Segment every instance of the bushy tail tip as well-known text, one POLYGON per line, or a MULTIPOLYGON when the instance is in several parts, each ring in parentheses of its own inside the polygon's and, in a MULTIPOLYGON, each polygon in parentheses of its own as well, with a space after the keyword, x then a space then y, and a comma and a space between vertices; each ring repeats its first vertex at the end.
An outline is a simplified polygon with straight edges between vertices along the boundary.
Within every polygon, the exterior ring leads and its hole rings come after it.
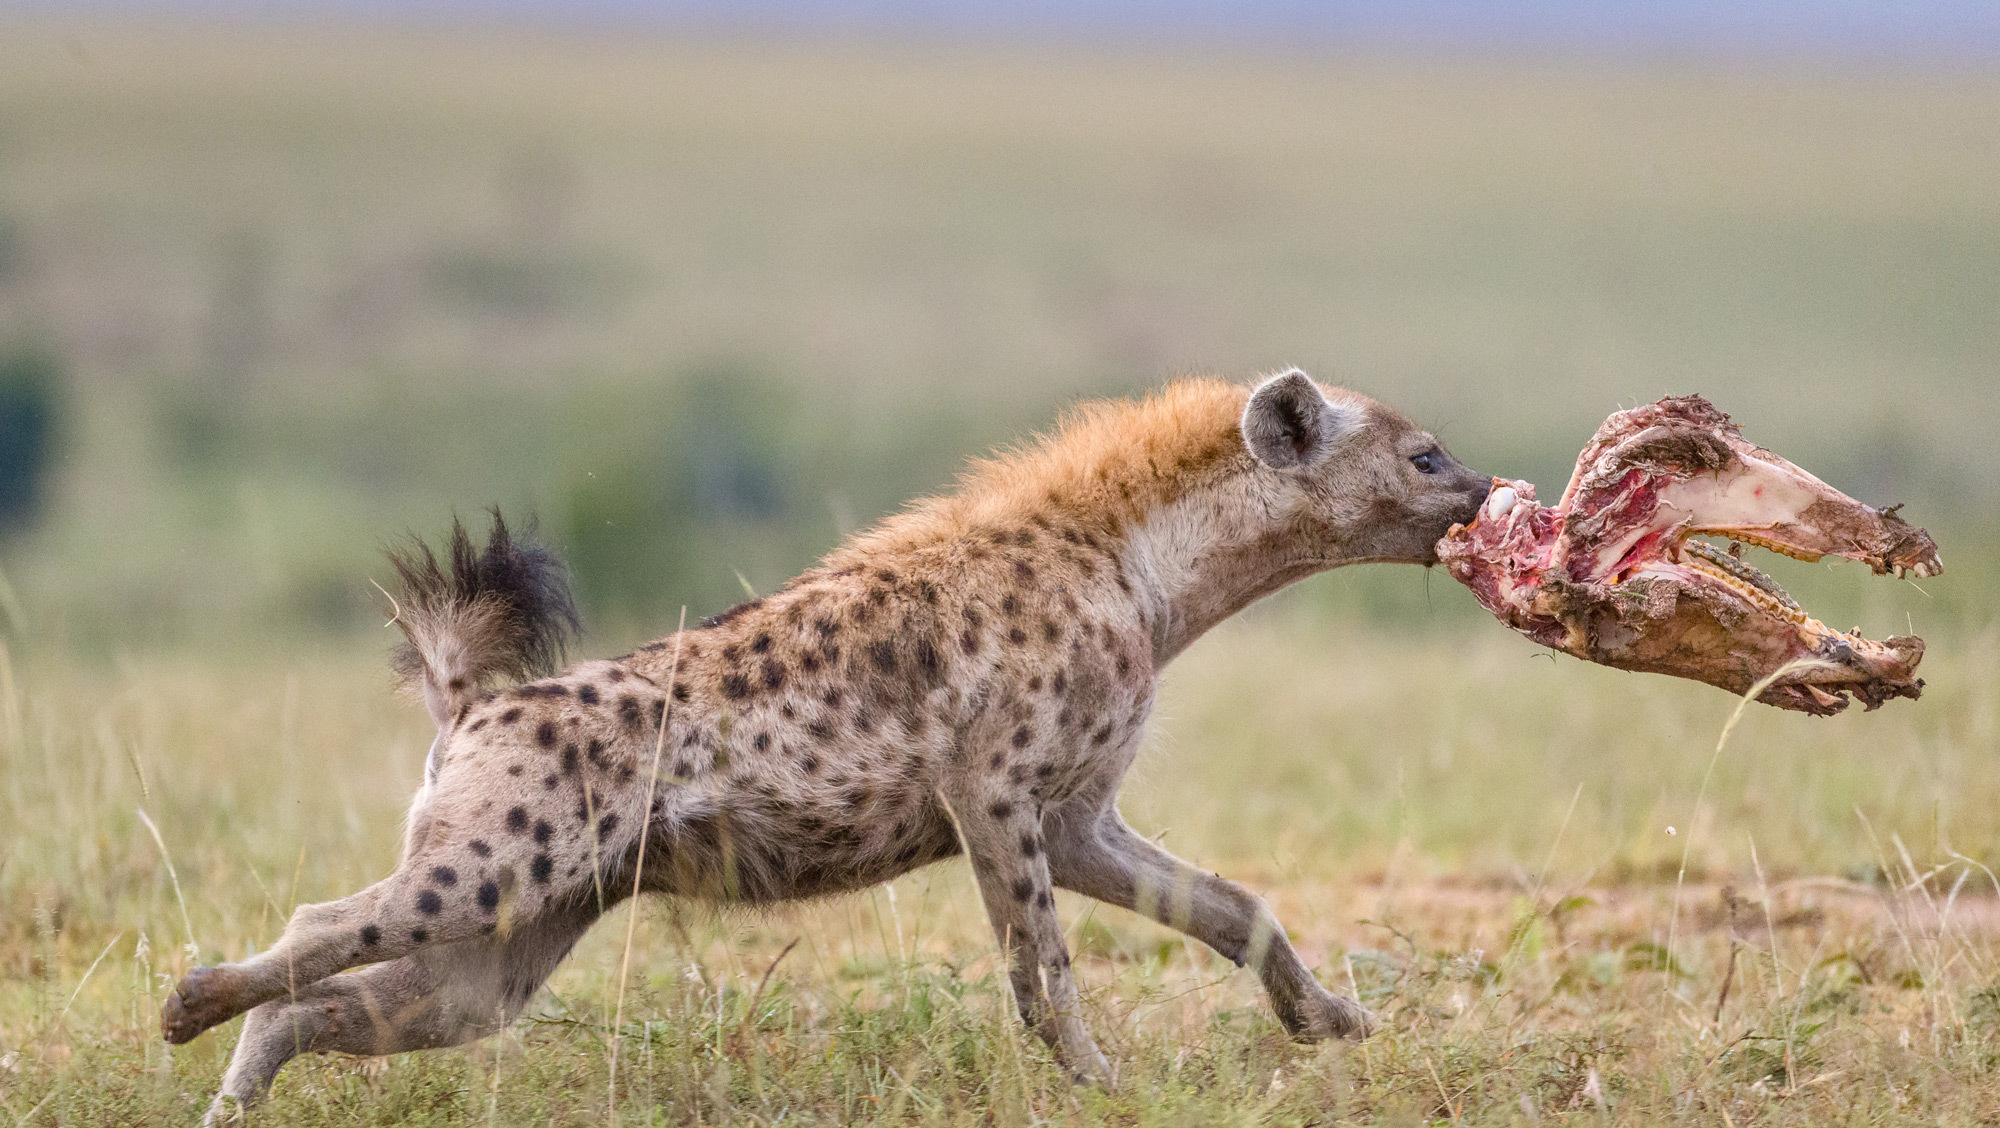
POLYGON ((441 730, 492 681, 535 678, 554 671, 561 663, 567 643, 581 631, 564 561, 535 539, 532 521, 523 536, 512 535, 496 507, 485 549, 477 548, 462 523, 454 517, 447 559, 441 562, 428 545, 414 536, 386 553, 401 582, 395 617, 406 638, 392 654, 392 665, 406 687, 419 692, 441 730))

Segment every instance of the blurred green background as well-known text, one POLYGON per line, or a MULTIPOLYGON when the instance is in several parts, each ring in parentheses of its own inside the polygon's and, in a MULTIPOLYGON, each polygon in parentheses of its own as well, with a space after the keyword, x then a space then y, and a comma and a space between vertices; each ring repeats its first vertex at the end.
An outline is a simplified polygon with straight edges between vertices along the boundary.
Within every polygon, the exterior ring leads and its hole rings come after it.
MULTIPOLYGON (((1900 503, 1943 544, 1947 576, 1915 586, 1759 557, 1833 625, 1949 637, 1994 626, 2000 517, 2000 72, 1971 65, 1180 47, 408 27, 13 15, 0 22, 0 602, 15 649, 110 655, 217 647, 285 647, 381 636, 380 545, 494 503, 539 519, 573 563, 601 651, 777 585, 856 528, 949 481, 965 457, 1026 436, 1082 397, 1135 394, 1185 371, 1246 377, 1290 364, 1383 398, 1437 431, 1470 465, 1559 491, 1577 449, 1607 412, 1670 393, 1706 393, 1764 443, 1871 503, 1900 503)), ((1498 631, 1445 575, 1366 567, 1318 578, 1259 613, 1431 632, 1498 631)))

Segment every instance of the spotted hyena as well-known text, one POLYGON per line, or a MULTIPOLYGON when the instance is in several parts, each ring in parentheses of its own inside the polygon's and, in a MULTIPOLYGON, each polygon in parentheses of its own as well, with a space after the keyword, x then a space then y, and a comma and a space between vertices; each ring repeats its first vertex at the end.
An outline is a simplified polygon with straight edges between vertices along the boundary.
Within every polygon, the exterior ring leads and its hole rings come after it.
POLYGON ((1265 594, 1324 569, 1367 560, 1431 564, 1440 535, 1475 514, 1489 483, 1392 409, 1291 370, 1252 387, 1205 378, 1174 383, 1143 401, 1087 405, 1032 449, 976 464, 955 493, 922 501, 851 539, 782 589, 617 658, 588 662, 499 691, 487 687, 551 670, 576 621, 557 560, 497 522, 483 551, 458 530, 445 562, 418 547, 395 558, 404 583, 397 615, 409 639, 398 661, 438 726, 398 869, 359 894, 298 909, 275 946, 245 961, 192 970, 163 1007, 164 1037, 178 1044, 246 1010, 250 1013, 215 1107, 259 1099, 282 1064, 303 1050, 379 1054, 461 1043, 498 1030, 522 1008, 587 927, 634 888, 724 904, 762 904, 855 891, 962 852, 968 856, 1022 1015, 1078 1077, 1108 1083, 1112 1072, 1084 1024, 1052 891, 1061 887, 1155 917, 1258 972, 1285 1027, 1306 1039, 1365 1032, 1364 1010, 1321 986, 1262 901, 1237 884, 1187 865, 1129 829, 1116 808, 1117 791, 1146 725, 1160 669, 1207 629, 1265 594))

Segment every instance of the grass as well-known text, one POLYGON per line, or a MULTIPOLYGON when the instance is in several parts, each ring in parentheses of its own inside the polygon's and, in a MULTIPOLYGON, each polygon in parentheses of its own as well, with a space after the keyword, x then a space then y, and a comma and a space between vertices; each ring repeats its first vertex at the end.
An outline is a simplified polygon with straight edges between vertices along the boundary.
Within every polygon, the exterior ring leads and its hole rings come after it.
MULTIPOLYGON (((1990 1077, 2000 1054, 2000 902, 1990 868, 2000 856, 1994 741, 2000 722, 2000 636, 1970 636, 1936 648, 1923 701, 1822 721, 1753 708, 1730 737, 1699 810, 1696 797, 1733 699, 1706 688, 1551 660, 1501 635, 1452 645, 1306 630, 1280 604, 1207 639, 1169 673, 1155 736, 1127 792, 1127 814, 1189 859, 1245 881, 1268 897, 1326 983, 1359 994, 1381 1017, 1381 1033, 1361 1046, 1298 1047, 1282 1036, 1249 974, 1132 915, 1062 895, 1092 1027, 1121 1072, 1114 1092, 1075 1091, 1017 1021, 965 867, 945 862, 863 895, 751 915, 650 900, 638 912, 624 975, 626 917, 599 925, 512 1030, 477 1046, 379 1060, 307 1059, 280 1077, 271 1124, 609 1124, 610 1053, 619 1052, 618 1123, 1715 1123, 1766 1124, 1978 1123, 2000 1095, 1990 1077)), ((192 958, 238 957, 272 940, 293 904, 347 893, 391 868, 426 735, 420 709, 387 701, 373 657, 338 648, 243 664, 163 660, 8 669, 0 706, 5 825, 0 839, 0 1113, 26 1124, 187 1123, 219 1080, 235 1024, 170 1053, 155 1037, 160 995, 192 958)))

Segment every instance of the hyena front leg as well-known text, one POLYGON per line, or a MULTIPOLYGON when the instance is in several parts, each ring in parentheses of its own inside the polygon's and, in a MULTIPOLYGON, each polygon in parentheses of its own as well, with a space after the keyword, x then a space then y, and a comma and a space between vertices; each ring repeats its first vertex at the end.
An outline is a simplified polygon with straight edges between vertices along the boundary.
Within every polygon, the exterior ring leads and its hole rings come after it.
POLYGON ((491 1035, 513 1020, 598 915, 594 902, 550 909, 511 930, 505 938, 493 936, 430 947, 352 974, 332 976, 250 1010, 221 1088, 209 1111, 207 1123, 216 1124, 262 1100, 277 1072, 297 1054, 317 1052, 378 1055, 454 1045, 491 1035))
POLYGON ((185 976, 163 1005, 161 1023, 166 1042, 185 1043, 209 1028, 272 999, 297 992, 347 968, 400 958, 424 946, 476 938, 496 931, 504 893, 497 881, 487 880, 474 887, 449 868, 407 860, 392 876, 358 893, 336 901, 300 906, 293 914, 279 942, 266 951, 241 962, 195 968, 185 976))
POLYGON ((1130 829, 1112 805, 1054 813, 1048 821, 1046 850, 1052 879, 1058 886, 1137 912, 1198 939, 1239 966, 1253 966, 1267 990, 1279 1019, 1294 1036, 1304 1039, 1366 1036, 1370 1028, 1367 1013, 1358 1003, 1324 989, 1291 945, 1283 928, 1261 899, 1237 884, 1183 862, 1130 829))
POLYGON ((958 790, 951 802, 991 925, 1009 962, 1010 982, 1024 1022, 1045 1039, 1079 1080, 1107 1086, 1113 1083, 1113 1072, 1083 1023, 1078 990, 1053 899, 1050 874, 1043 851, 1039 802, 998 774, 958 790))

